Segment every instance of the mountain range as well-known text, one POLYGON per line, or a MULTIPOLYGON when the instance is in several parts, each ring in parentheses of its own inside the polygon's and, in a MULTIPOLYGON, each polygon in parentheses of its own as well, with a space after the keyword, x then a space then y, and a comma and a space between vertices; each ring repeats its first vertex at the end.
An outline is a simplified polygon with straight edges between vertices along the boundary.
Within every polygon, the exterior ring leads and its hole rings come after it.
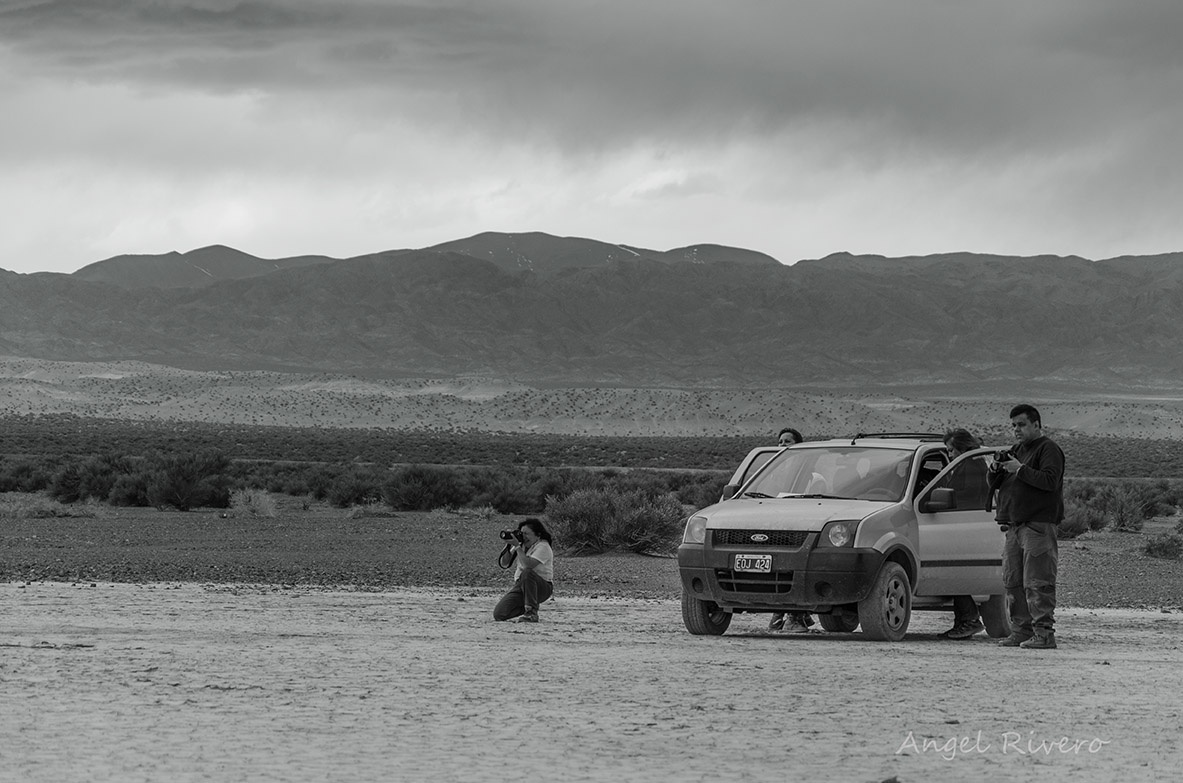
POLYGON ((1013 257, 966 253, 893 258, 842 253, 786 265, 757 251, 702 244, 666 251, 536 233, 488 233, 427 248, 395 250, 343 259, 312 256, 267 260, 223 246, 155 256, 117 256, 68 274, 0 272, 0 355, 72 361, 136 360, 192 369, 257 369, 344 373, 385 377, 499 377, 532 384, 713 387, 927 385, 1034 381, 1092 388, 1177 387, 1183 380, 1183 253, 1091 260, 1073 256, 1013 257))

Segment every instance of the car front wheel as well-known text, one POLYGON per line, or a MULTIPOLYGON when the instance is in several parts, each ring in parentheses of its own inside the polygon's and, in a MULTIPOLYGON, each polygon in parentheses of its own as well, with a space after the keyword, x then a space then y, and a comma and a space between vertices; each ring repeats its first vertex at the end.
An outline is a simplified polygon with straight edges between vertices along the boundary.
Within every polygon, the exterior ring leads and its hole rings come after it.
POLYGON ((896 562, 887 562, 882 567, 869 594, 858 605, 858 619, 865 635, 871 640, 899 641, 904 638, 910 620, 911 602, 911 586, 906 571, 896 562))
POLYGON ((685 626, 691 634, 700 635, 722 635, 729 626, 732 619, 732 613, 722 609, 713 601, 697 599, 684 592, 682 596, 682 615, 685 626))

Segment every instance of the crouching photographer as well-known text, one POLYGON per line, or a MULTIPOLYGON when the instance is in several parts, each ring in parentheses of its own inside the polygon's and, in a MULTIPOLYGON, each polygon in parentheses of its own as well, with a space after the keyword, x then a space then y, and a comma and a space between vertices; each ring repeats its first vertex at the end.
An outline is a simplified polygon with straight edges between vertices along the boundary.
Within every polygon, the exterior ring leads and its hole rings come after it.
POLYGON ((500 599, 493 612, 495 621, 504 621, 519 617, 519 622, 538 623, 538 607, 553 595, 553 537, 538 518, 527 518, 519 523, 516 530, 501 531, 501 536, 507 543, 499 558, 499 565, 506 569, 516 562, 513 586, 500 599))

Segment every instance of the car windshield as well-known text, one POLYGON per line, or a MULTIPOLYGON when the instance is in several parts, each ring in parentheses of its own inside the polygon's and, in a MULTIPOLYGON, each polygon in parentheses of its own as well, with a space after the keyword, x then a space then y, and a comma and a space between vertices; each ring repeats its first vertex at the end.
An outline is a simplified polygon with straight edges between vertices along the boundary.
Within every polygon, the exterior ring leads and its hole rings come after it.
POLYGON ((797 496, 824 496, 865 500, 898 501, 906 490, 913 454, 911 449, 851 447, 791 448, 776 456, 744 489, 744 496, 773 498, 797 496))

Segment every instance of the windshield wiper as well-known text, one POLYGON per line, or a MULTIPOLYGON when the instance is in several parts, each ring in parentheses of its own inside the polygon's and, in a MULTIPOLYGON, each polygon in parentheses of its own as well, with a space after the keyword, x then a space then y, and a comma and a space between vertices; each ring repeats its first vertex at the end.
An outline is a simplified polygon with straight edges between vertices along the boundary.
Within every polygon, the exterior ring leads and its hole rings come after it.
POLYGON ((822 499, 837 499, 848 500, 853 499, 848 497, 817 493, 813 493, 809 494, 803 494, 796 497, 822 499))
POLYGON ((772 498, 773 496, 760 492, 754 491, 744 492, 743 495, 745 497, 749 497, 753 498, 766 499, 772 498))

